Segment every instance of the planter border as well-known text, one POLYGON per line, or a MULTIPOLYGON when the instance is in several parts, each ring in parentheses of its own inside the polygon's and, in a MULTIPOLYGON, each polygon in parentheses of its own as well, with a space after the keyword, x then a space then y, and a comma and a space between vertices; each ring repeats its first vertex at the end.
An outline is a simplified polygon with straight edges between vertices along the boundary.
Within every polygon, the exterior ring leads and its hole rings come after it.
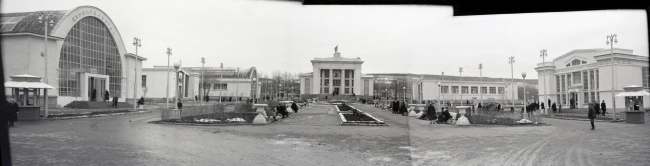
POLYGON ((387 126, 387 125, 384 121, 380 120, 369 114, 365 113, 365 115, 371 118, 375 122, 361 121, 348 121, 344 116, 344 114, 353 114, 351 113, 338 113, 341 125, 360 125, 379 126, 387 126))

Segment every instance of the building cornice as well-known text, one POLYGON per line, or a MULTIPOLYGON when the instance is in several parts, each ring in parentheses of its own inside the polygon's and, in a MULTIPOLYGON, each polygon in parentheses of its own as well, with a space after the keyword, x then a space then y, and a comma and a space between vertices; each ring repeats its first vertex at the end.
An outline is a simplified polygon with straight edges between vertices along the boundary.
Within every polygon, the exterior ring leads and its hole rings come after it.
MULTIPOLYGON (((42 38, 46 37, 44 35, 31 33, 2 33, 1 36, 33 36, 42 38)), ((60 37, 54 36, 48 36, 48 39, 63 40, 65 39, 60 37)))

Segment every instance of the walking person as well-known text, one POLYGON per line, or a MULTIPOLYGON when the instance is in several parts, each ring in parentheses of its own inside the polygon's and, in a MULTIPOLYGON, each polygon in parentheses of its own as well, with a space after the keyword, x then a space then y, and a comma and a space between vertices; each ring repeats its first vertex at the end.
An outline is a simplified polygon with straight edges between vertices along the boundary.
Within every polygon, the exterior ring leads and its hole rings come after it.
POLYGON ((591 104, 589 106, 588 118, 590 119, 591 127, 592 127, 591 130, 595 130, 594 121, 594 120, 596 117, 595 108, 594 110, 594 106, 595 105, 591 104))
POLYGON ((393 101, 391 106, 393 114, 397 114, 399 107, 399 103, 398 105, 397 101, 393 101))
POLYGON ((427 117, 430 122, 430 124, 434 124, 435 120, 437 119, 436 115, 436 111, 434 106, 433 104, 429 104, 427 111, 427 117))
POLYGON ((606 105, 604 99, 601 104, 602 114, 602 116, 605 116, 606 114, 606 105))
POLYGON ((107 89, 104 94, 103 100, 105 101, 103 102, 106 102, 110 100, 109 97, 109 92, 107 89))

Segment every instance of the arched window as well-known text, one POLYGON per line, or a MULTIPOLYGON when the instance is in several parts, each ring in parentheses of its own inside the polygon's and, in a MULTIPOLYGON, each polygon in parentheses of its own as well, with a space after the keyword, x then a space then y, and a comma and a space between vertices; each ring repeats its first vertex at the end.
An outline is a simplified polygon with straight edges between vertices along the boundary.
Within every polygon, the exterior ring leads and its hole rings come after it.
POLYGON ((108 89, 111 94, 121 95, 121 87, 122 71, 120 55, 113 37, 102 21, 94 17, 85 17, 75 24, 68 33, 63 44, 59 64, 59 96, 80 96, 80 76, 79 72, 107 75, 109 76, 109 85, 108 89))

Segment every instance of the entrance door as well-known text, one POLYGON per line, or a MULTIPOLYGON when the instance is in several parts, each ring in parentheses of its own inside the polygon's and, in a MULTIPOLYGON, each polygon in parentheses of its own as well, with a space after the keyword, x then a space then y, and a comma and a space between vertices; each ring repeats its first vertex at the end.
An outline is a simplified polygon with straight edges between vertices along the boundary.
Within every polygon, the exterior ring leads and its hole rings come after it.
POLYGON ((337 95, 338 95, 340 91, 339 90, 340 88, 339 87, 335 87, 334 90, 334 94, 337 95))
POLYGON ((107 90, 105 85, 106 81, 106 79, 104 78, 93 77, 89 77, 88 80, 88 97, 90 101, 97 101, 97 99, 102 100, 103 94, 106 90, 107 90), (94 97, 92 93, 94 89, 96 92, 95 96, 94 97))

